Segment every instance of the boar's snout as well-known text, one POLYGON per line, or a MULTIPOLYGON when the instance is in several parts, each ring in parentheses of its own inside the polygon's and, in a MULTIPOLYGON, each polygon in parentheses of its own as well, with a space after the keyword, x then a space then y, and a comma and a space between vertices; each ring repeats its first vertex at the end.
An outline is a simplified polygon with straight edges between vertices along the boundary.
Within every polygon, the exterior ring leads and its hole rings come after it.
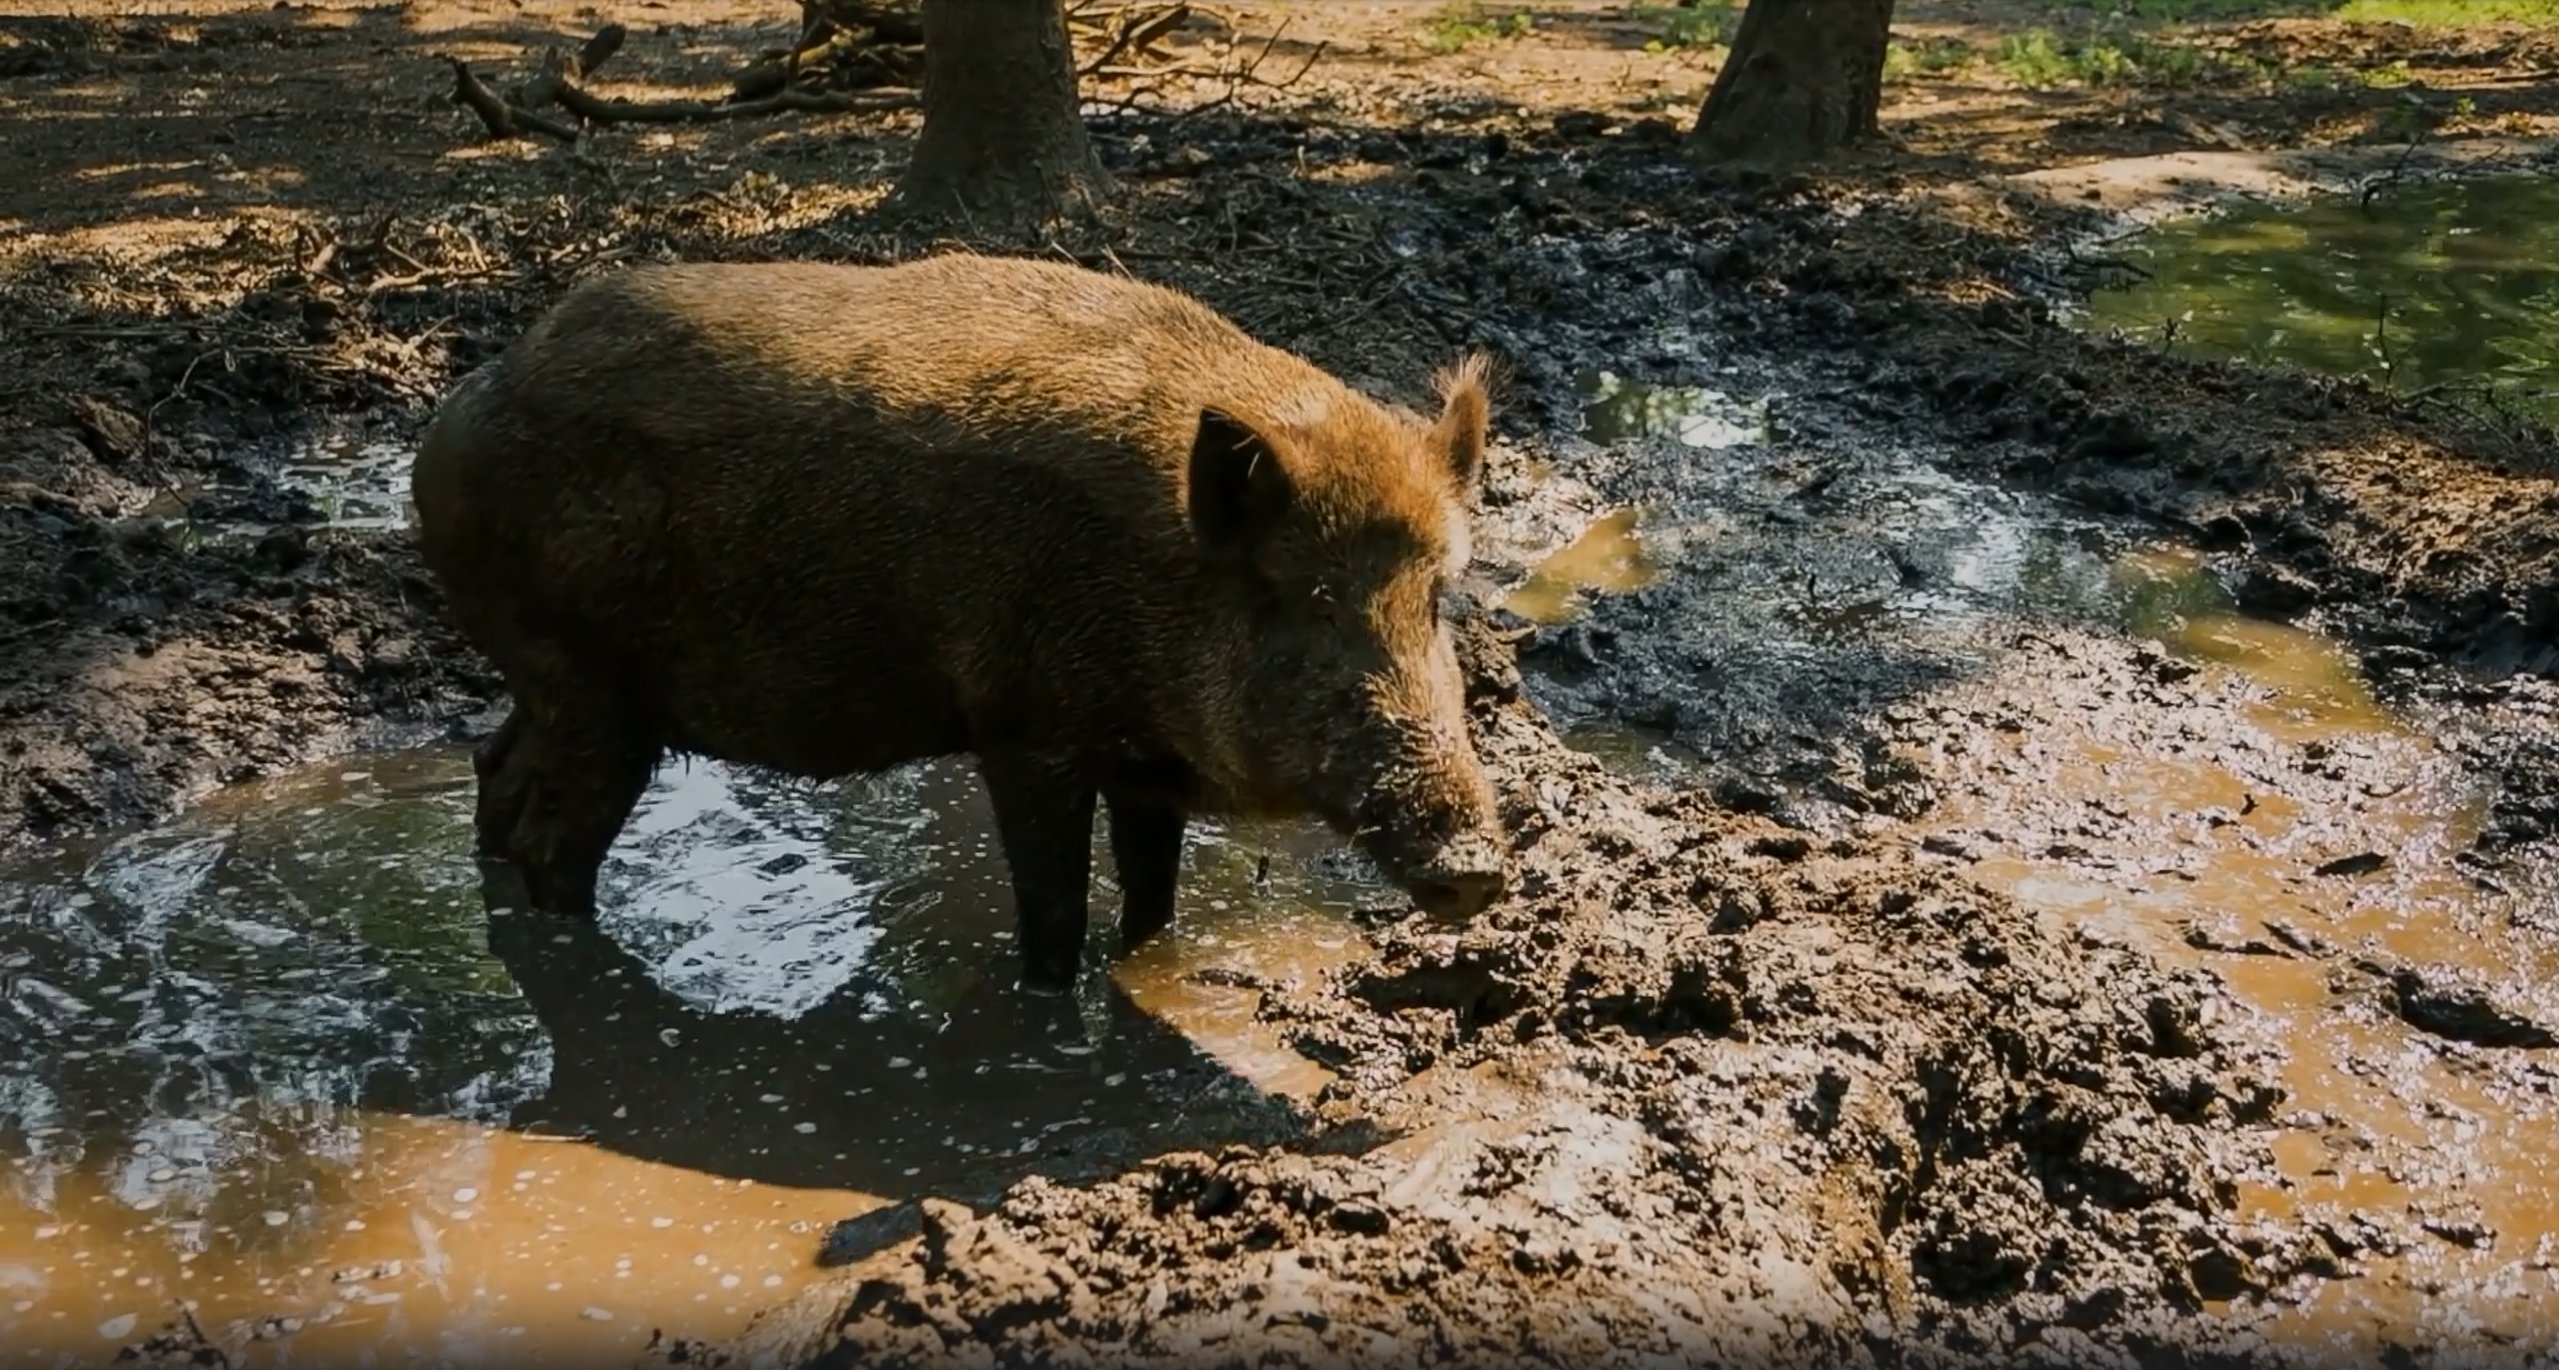
POLYGON ((1454 841, 1411 872, 1407 880, 1408 892, 1418 907, 1435 918, 1467 919, 1483 911, 1503 895, 1507 885, 1502 848, 1489 838, 1476 833, 1454 841))

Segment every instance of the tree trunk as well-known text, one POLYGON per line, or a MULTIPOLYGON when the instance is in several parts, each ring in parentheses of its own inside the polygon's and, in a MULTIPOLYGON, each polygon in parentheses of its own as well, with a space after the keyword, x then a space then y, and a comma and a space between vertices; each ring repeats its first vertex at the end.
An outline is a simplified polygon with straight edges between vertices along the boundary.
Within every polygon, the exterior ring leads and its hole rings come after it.
POLYGON ((1704 103, 1690 139, 1695 153, 1712 161, 1784 162, 1810 159, 1877 134, 1882 80, 1894 0, 1749 0, 1731 50, 1704 103))
POLYGON ((1059 0, 924 0, 923 128, 895 198, 908 211, 990 227, 1021 227, 1044 223, 1097 206, 1111 191, 1110 179, 1093 152, 1081 116, 1074 56, 1059 0))

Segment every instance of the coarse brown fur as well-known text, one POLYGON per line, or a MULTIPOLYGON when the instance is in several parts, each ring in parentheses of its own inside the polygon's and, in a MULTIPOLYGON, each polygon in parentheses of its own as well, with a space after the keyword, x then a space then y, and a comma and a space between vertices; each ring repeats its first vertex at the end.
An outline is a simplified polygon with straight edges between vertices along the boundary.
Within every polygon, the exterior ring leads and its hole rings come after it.
POLYGON ((1021 911, 1028 981, 1047 989, 1071 979, 1084 937, 1093 802, 1108 804, 1130 945, 1169 921, 1183 825, 1191 812, 1317 813, 1357 841, 1426 906, 1469 913, 1499 893, 1504 855, 1490 790, 1469 738, 1441 599, 1467 556, 1466 517, 1481 475, 1489 407, 1480 357, 1444 372, 1436 421, 1381 406, 1176 292, 1059 263, 951 254, 889 268, 782 263, 625 269, 574 288, 501 359, 458 385, 429 429, 413 476, 422 549, 466 633, 503 671, 516 707, 481 753, 481 849, 518 867, 537 907, 591 913, 596 869, 666 748, 814 777, 867 773, 926 756, 974 753, 989 784, 1021 911))

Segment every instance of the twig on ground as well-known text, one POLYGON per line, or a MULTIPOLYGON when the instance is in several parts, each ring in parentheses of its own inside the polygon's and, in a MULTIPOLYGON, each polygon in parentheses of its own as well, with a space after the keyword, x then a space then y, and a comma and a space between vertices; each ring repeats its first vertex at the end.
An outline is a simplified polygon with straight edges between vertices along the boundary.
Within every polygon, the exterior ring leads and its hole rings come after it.
POLYGON ((2389 310, 2388 295, 2380 296, 2377 305, 2374 350, 2382 369, 2382 388, 2386 393, 2395 387, 2396 362, 2391 353, 2387 333, 2387 322, 2389 310))
POLYGON ((538 133, 572 144, 581 136, 579 130, 539 112, 554 105, 587 123, 692 123, 754 117, 778 113, 856 113, 912 108, 921 101, 917 90, 895 87, 856 92, 822 92, 783 88, 757 97, 716 102, 691 100, 639 101, 596 96, 578 85, 622 49, 628 30, 610 23, 593 35, 574 55, 554 49, 545 54, 538 74, 518 87, 513 101, 497 95, 458 58, 448 58, 457 79, 453 98, 477 114, 492 139, 538 133))
POLYGON ((2362 188, 2358 203, 2359 210, 2369 218, 2376 197, 2400 181, 2413 154, 2427 136, 2429 130, 2421 124, 2389 168, 2381 175, 2370 180, 2362 188))
POLYGON ((564 55, 556 49, 546 51, 538 74, 511 92, 511 103, 521 110, 539 110, 556 103, 559 90, 568 80, 589 78, 620 50, 627 36, 624 25, 613 23, 600 28, 574 55, 564 55))
POLYGON ((451 99, 469 108, 481 121, 491 139, 520 137, 528 133, 537 133, 565 142, 574 143, 578 137, 576 130, 531 110, 520 108, 505 101, 478 79, 460 58, 447 58, 455 75, 455 89, 451 99))
POLYGON ((1150 15, 1135 18, 1136 11, 1125 8, 1119 11, 1113 24, 1109 43, 1100 55, 1082 68, 1080 74, 1090 76, 1107 68, 1123 53, 1133 50, 1143 53, 1158 39, 1186 22, 1190 15, 1189 4, 1177 1, 1150 15))
MULTIPOLYGON (((1281 92, 1297 84, 1328 51, 1329 41, 1316 43, 1298 69, 1282 80, 1263 79, 1258 72, 1284 36, 1290 21, 1284 17, 1254 56, 1240 66, 1222 64, 1204 69, 1184 62, 1155 68, 1118 67, 1096 62, 1089 74, 1144 83, 1178 77, 1223 77, 1226 85, 1218 95, 1169 112, 1175 122, 1232 105, 1247 87, 1281 92)), ((1141 100, 1158 92, 1143 83, 1107 107, 1111 113, 1153 113, 1141 100)))
POLYGON ((910 89, 893 88, 862 92, 815 92, 787 89, 757 99, 723 102, 687 101, 635 101, 598 97, 564 81, 556 99, 563 109, 593 123, 674 123, 715 121, 784 112, 827 113, 873 112, 909 108, 919 103, 919 93, 910 89))

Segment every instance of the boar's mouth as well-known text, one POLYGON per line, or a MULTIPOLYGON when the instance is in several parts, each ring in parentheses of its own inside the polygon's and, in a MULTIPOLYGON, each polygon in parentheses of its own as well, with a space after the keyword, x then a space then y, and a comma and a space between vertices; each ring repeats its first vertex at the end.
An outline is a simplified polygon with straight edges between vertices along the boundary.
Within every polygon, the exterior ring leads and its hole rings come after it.
POLYGON ((1494 835, 1469 827, 1437 840, 1414 841, 1375 821, 1334 822, 1426 915, 1444 920, 1473 917, 1500 899, 1507 889, 1506 848, 1494 835))

